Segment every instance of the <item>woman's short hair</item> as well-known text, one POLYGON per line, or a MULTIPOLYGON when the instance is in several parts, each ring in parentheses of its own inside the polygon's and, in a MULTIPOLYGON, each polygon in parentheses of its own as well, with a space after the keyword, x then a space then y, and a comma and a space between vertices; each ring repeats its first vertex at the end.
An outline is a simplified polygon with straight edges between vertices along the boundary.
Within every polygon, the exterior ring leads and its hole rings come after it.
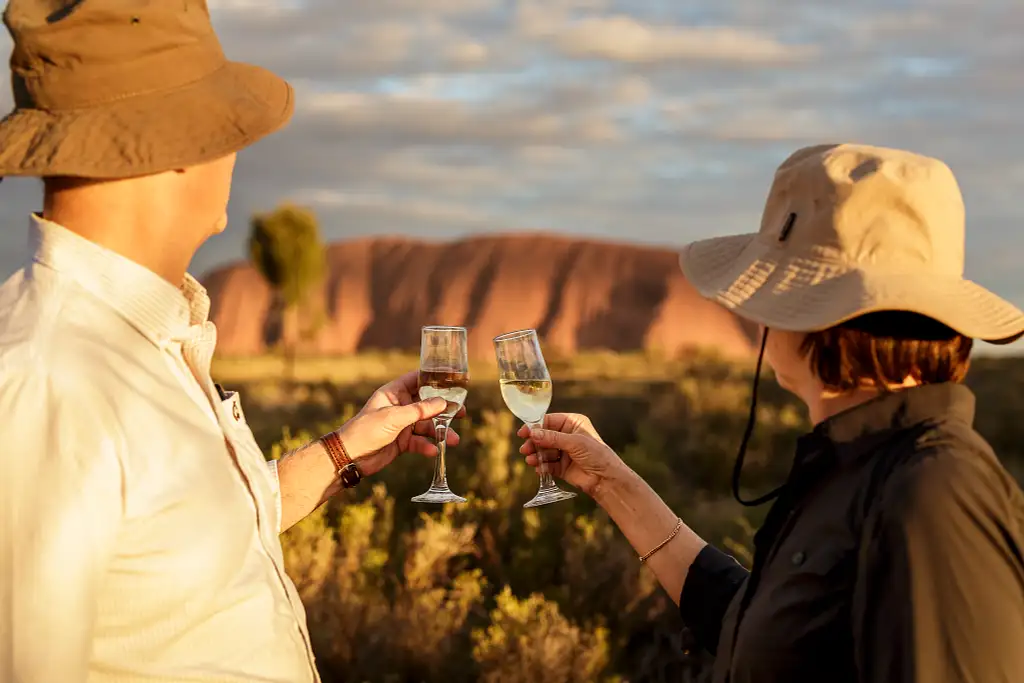
POLYGON ((963 381, 969 368, 973 341, 934 319, 917 314, 899 311, 884 311, 864 315, 826 330, 808 333, 801 344, 801 353, 809 357, 812 368, 827 389, 843 392, 871 385, 886 390, 893 385, 902 385, 908 377, 920 384, 963 381))

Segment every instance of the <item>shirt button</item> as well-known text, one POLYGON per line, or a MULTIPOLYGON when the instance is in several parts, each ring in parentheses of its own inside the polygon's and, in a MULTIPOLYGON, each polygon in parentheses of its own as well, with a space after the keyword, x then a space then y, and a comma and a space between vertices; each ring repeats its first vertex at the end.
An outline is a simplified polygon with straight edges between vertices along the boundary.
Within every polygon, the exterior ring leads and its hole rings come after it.
POLYGON ((804 551, 797 551, 792 555, 791 559, 792 565, 797 566, 802 565, 806 558, 804 551))

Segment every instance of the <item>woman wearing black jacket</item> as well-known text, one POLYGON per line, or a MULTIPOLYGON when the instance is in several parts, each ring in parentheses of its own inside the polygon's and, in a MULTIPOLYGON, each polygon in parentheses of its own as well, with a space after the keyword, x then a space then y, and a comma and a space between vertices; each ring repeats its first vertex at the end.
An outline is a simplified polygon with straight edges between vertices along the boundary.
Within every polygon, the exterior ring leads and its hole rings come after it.
MULTIPOLYGON (((789 478, 779 489, 746 505, 775 501, 755 540, 754 565, 750 572, 694 533, 605 445, 584 415, 549 415, 542 430, 521 430, 528 463, 537 466, 540 447, 551 471, 590 494, 605 509, 672 597, 701 645, 716 655, 715 683, 1021 683, 1024 676, 1024 495, 973 426, 974 395, 960 383, 967 371, 973 339, 1008 344, 1024 334, 1024 313, 964 277, 964 205, 954 176, 942 162, 897 150, 842 144, 799 150, 777 170, 759 233, 706 240, 689 245, 682 255, 683 271, 698 291, 762 327, 761 359, 767 359, 780 383, 806 403, 814 429, 799 440, 789 478)), ((754 406, 734 474, 735 494, 755 411, 754 406)))

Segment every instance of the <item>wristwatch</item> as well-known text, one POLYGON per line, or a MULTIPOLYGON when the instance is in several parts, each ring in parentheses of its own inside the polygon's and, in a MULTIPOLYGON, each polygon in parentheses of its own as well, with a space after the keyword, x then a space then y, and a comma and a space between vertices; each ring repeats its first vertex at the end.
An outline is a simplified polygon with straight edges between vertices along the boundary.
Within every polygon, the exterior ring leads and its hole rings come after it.
POLYGON ((331 458, 336 468, 336 475, 340 480, 344 488, 351 488, 355 486, 361 481, 362 475, 355 461, 351 459, 340 437, 336 431, 323 436, 319 440, 331 458))

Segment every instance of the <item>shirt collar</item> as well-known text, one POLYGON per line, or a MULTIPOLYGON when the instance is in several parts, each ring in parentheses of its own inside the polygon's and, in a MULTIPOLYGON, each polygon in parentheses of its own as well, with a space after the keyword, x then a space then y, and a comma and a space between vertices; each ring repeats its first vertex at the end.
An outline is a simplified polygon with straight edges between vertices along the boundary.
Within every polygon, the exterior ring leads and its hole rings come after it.
POLYGON ((113 309, 147 338, 158 345, 188 337, 190 326, 203 324, 208 320, 210 300, 205 288, 187 273, 181 286, 176 287, 152 271, 55 223, 33 214, 30 225, 30 240, 34 262, 67 276, 113 309))
POLYGON ((837 445, 854 441, 864 436, 890 429, 903 429, 931 421, 945 421, 951 418, 973 424, 975 409, 975 396, 965 385, 949 382, 913 387, 882 395, 834 416, 818 425, 815 431, 837 445))
POLYGON ((813 431, 800 438, 798 443, 796 465, 817 460, 823 457, 828 461, 837 456, 841 459, 848 457, 856 458, 865 453, 872 452, 877 445, 892 437, 893 433, 930 422, 935 423, 956 420, 972 425, 975 413, 975 397, 971 390, 962 384, 947 382, 919 386, 881 395, 871 400, 840 413, 817 425, 813 431))

